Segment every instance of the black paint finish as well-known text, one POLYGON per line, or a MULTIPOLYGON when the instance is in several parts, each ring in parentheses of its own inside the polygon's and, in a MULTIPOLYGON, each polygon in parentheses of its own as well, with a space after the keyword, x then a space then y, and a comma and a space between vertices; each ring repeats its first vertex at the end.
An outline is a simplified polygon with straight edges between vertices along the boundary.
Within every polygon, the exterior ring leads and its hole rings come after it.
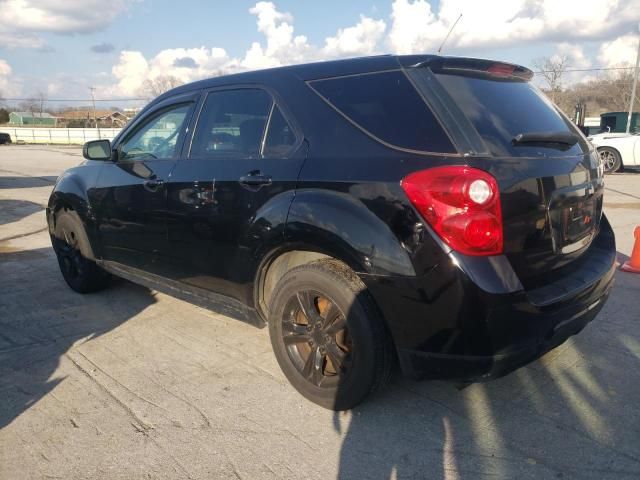
MULTIPOLYGON (((405 372, 414 376, 476 378, 498 375, 535 357, 580 330, 601 308, 611 287, 616 248, 613 233, 602 212, 603 184, 597 161, 584 139, 562 155, 550 145, 527 146, 528 157, 496 157, 486 153, 416 153, 382 144, 349 122, 314 92, 305 81, 379 71, 424 68, 437 56, 385 56, 282 68, 222 77, 180 87, 157 98, 114 140, 112 161, 88 161, 64 174, 55 186, 46 215, 51 226, 59 208, 73 208, 83 219, 96 258, 158 275, 184 286, 208 290, 237 299, 254 309, 261 269, 281 253, 294 250, 318 252, 344 261, 362 278, 384 316, 405 372), (411 172, 442 165, 467 165, 490 172, 499 183, 504 226, 505 254, 493 257, 468 257, 451 251, 434 233, 409 202, 399 182, 411 172), (207 91, 248 86, 268 90, 291 123, 298 142, 283 156, 246 158, 232 154, 213 159, 189 156, 191 138, 207 91), (187 100, 194 103, 193 112, 178 141, 176 158, 118 161, 118 147, 153 111, 187 100), (590 212, 578 222, 566 218, 567 212, 590 212)), ((456 138, 456 128, 447 130, 456 145, 474 145, 474 141, 456 138)))

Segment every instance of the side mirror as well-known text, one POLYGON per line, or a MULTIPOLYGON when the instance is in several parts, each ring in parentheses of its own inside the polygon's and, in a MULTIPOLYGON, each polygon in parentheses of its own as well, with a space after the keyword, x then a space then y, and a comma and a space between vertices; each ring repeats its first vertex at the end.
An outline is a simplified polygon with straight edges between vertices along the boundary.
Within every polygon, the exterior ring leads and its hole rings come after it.
POLYGON ((90 141, 85 143, 83 147, 83 155, 85 159, 91 160, 95 160, 104 161, 111 160, 112 154, 111 144, 109 140, 103 139, 105 140, 96 140, 90 141))

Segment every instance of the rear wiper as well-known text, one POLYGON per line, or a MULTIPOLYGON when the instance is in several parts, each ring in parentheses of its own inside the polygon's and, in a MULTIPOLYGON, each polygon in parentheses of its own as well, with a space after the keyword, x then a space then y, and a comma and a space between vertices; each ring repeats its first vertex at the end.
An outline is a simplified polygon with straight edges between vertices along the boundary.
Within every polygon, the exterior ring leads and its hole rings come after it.
POLYGON ((512 138, 512 145, 533 144, 560 144, 570 146, 568 147, 575 145, 579 139, 578 135, 568 132, 533 132, 529 133, 521 133, 512 138))

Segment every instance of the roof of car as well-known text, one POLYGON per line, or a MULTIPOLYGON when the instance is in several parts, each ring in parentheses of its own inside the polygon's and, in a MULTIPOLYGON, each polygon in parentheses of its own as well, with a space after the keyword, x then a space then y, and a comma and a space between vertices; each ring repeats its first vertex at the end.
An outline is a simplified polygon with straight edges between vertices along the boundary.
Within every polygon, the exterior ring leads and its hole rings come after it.
MULTIPOLYGON (((301 64, 230 74, 198 81, 180 86, 164 93, 151 102, 145 109, 167 98, 178 94, 190 92, 196 90, 239 84, 266 83, 274 77, 292 75, 304 81, 382 71, 428 64, 435 64, 444 62, 453 64, 457 68, 479 68, 496 63, 505 64, 509 62, 497 62, 493 60, 433 55, 429 54, 415 54, 413 55, 379 55, 301 64)), ((513 64, 508 64, 523 72, 534 75, 529 69, 513 64)))
POLYGON ((281 75, 292 74, 305 81, 309 80, 354 74, 386 70, 423 63, 440 57, 433 55, 380 55, 300 64, 238 73, 211 78, 194 82, 177 87, 161 95, 158 100, 181 93, 204 88, 210 88, 230 84, 257 83, 275 75, 281 75))

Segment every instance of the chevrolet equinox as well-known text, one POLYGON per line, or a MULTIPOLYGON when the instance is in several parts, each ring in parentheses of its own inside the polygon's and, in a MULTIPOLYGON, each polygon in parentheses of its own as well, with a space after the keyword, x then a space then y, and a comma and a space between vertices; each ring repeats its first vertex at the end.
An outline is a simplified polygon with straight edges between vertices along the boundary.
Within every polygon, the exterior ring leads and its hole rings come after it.
POLYGON ((413 55, 372 57, 293 66, 219 77, 178 87, 156 98, 112 140, 95 140, 84 145, 84 162, 60 175, 48 203, 47 222, 63 277, 73 290, 84 293, 104 288, 112 274, 268 326, 272 347, 284 375, 303 396, 329 409, 349 409, 386 383, 395 362, 406 376, 474 381, 497 377, 528 363, 580 331, 603 307, 613 282, 616 240, 603 212, 603 173, 597 154, 576 127, 531 83, 532 71, 518 65, 477 59, 413 55))

